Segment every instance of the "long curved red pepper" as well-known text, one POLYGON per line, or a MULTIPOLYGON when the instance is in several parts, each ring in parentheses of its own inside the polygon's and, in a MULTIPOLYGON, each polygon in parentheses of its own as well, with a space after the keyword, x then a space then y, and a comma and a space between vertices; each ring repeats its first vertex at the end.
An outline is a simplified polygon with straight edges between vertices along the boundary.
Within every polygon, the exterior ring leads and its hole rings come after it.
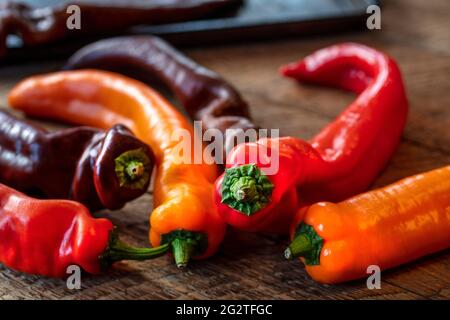
POLYGON ((18 271, 50 277, 66 277, 67 267, 71 265, 77 265, 89 273, 97 274, 114 262, 122 260, 145 260, 157 257, 166 253, 169 248, 169 243, 153 248, 138 248, 132 247, 120 241, 112 223, 107 219, 102 218, 98 219, 93 218, 87 208, 78 202, 66 200, 38 200, 27 196, 0 183, 0 263, 18 271))
POLYGON ((328 126, 309 142, 290 137, 275 139, 260 139, 256 143, 240 144, 231 151, 227 159, 227 170, 216 182, 215 200, 221 215, 230 225, 249 231, 287 232, 293 214, 299 206, 319 201, 338 201, 361 192, 367 188, 388 162, 399 142, 407 117, 408 105, 400 72, 394 60, 379 51, 360 44, 345 43, 325 48, 314 53, 299 62, 284 67, 280 70, 285 76, 292 77, 301 82, 340 88, 358 93, 358 98, 328 126), (276 160, 280 169, 274 173, 266 174, 276 160))

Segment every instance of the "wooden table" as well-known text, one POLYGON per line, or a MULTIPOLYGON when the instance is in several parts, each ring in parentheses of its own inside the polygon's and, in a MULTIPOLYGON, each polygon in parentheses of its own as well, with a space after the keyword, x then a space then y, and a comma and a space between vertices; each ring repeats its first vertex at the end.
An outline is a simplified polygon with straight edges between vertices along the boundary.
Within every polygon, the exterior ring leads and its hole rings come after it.
MULTIPOLYGON (((410 113, 407 127, 401 144, 389 166, 373 186, 381 186, 407 176, 449 164, 450 160, 450 18, 450 2, 446 0, 420 1, 387 1, 382 11, 382 30, 320 37, 187 50, 188 54, 199 62, 220 73, 239 88, 252 107, 254 117, 264 127, 281 129, 283 134, 309 138, 343 109, 355 97, 346 93, 309 87, 301 87, 292 81, 281 78, 276 71, 279 66, 302 57, 316 49, 341 41, 357 41, 384 50, 397 59, 404 75, 410 103, 410 113)), ((287 239, 237 232, 230 230, 221 249, 216 256, 206 261, 194 262, 187 271, 179 271, 168 257, 142 263, 121 263, 108 273, 100 276, 82 276, 82 290, 68 291, 64 281, 27 276, 0 266, 0 299, 176 299, 329 299, 446 299, 450 298, 450 251, 443 252, 402 267, 382 273, 382 289, 368 290, 364 280, 337 286, 319 285, 309 278, 299 263, 283 260, 282 252, 287 239)), ((147 215, 151 208, 152 197, 150 193, 109 216, 121 228, 126 241, 141 245, 147 245, 148 220, 147 215)), ((0 71, 0 105, 7 106, 5 98, 8 91, 18 80, 32 74, 55 70, 61 63, 53 63, 6 68, 0 71)))

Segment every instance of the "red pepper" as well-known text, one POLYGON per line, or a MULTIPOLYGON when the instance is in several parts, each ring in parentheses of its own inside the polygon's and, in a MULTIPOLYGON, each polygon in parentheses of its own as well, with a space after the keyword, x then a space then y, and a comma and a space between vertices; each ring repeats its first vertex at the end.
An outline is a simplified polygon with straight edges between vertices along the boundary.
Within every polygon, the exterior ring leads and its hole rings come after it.
POLYGON ((100 273, 104 268, 117 261, 124 260, 144 260, 154 258, 166 253, 169 248, 169 243, 155 248, 134 248, 120 241, 112 223, 108 220, 103 218, 97 219, 93 218, 87 208, 80 203, 67 200, 39 200, 31 198, 0 183, 0 263, 18 271, 51 277, 65 277, 68 265, 77 265, 86 271, 93 274, 100 273))
POLYGON ((227 170, 216 182, 215 200, 221 215, 228 223, 238 228, 250 231, 287 232, 292 216, 298 207, 319 201, 339 201, 363 191, 371 184, 390 159, 399 142, 407 117, 408 105, 400 72, 394 60, 382 53, 366 46, 350 43, 344 43, 320 50, 298 62, 284 67, 280 71, 286 76, 292 77, 301 82, 340 88, 358 93, 358 98, 342 113, 309 142, 290 137, 275 139, 261 139, 255 143, 241 144, 232 150, 227 159, 227 170), (269 173, 268 168, 279 160, 278 171, 269 173))

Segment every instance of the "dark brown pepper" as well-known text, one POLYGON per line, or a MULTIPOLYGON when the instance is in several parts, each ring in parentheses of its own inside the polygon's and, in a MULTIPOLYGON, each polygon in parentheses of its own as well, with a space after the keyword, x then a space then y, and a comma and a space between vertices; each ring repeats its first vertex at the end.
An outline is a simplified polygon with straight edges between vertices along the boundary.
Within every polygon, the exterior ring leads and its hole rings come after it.
POLYGON ((193 20, 203 17, 238 1, 234 0, 140 0, 79 0, 75 1, 62 1, 52 7, 32 7, 16 1, 7 1, 0 4, 0 57, 6 53, 6 37, 10 34, 20 35, 26 46, 34 46, 53 42, 68 37, 77 37, 85 35, 99 34, 122 30, 133 25, 144 24, 159 24, 193 20), (67 7, 74 4, 81 8, 81 29, 69 30, 66 25, 68 17, 67 7))
POLYGON ((112 210, 121 208, 125 203, 138 197, 147 191, 150 181, 154 160, 153 154, 149 147, 138 139, 125 127, 121 125, 117 125, 107 131, 86 127, 71 128, 54 132, 49 132, 26 121, 20 120, 5 112, 0 111, 0 182, 26 193, 44 198, 67 199, 77 200, 93 210, 104 208, 112 210), (133 169, 139 170, 133 175, 133 169))

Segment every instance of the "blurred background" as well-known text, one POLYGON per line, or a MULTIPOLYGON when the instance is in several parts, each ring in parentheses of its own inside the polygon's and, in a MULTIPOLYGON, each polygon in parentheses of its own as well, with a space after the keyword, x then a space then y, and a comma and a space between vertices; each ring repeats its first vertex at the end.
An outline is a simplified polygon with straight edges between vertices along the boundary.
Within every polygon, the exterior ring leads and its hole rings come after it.
POLYGON ((278 39, 293 36, 335 33, 341 31, 366 28, 367 8, 371 5, 382 5, 376 0, 220 0, 216 1, 208 0, 160 0, 156 1, 140 0, 127 1, 123 0, 84 0, 72 1, 50 0, 4 0, 0 14, 5 22, 2 27, 8 53, 3 59, 3 64, 40 59, 64 57, 86 44, 100 38, 115 35, 153 34, 161 36, 175 45, 192 46, 221 44, 254 40, 278 39), (71 4, 78 4, 81 12, 81 29, 62 31, 69 16, 65 9, 71 4), (33 38, 29 33, 40 34, 33 38), (16 23, 9 21, 16 19, 16 23), (56 28, 58 32, 51 31, 56 28))

